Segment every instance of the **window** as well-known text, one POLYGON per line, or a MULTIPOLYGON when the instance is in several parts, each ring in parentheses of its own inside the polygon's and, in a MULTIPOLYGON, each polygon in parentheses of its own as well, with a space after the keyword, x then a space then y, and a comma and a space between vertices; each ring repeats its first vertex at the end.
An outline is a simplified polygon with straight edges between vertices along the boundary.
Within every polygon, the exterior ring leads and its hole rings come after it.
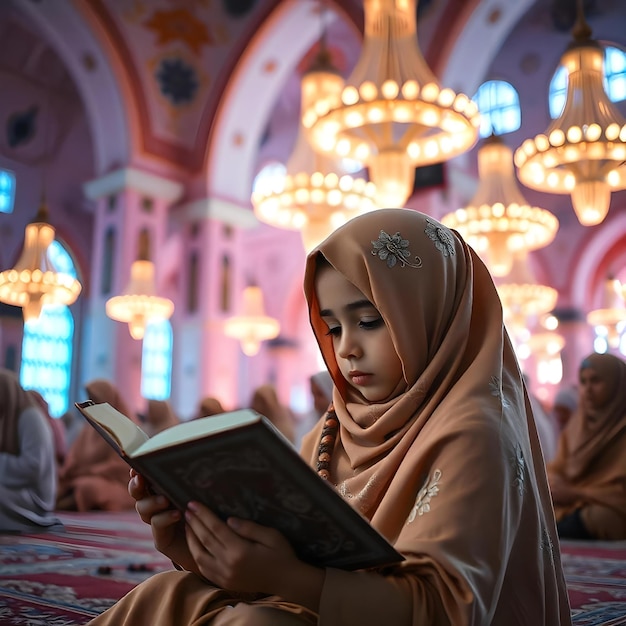
MULTIPOLYGON (((604 68, 605 73, 604 82, 604 89, 611 101, 618 102, 626 99, 626 53, 620 49, 608 45, 605 49, 604 68)), ((567 92, 567 73, 564 66, 560 66, 554 74, 549 87, 549 106, 551 119, 557 119, 561 114, 565 105, 567 92)))
POLYGON ((280 188, 286 175, 286 169, 285 165, 279 162, 271 162, 263 167, 256 176, 253 183, 253 192, 256 191, 263 193, 269 192, 277 187, 280 188))
POLYGON ((141 393, 145 399, 165 400, 169 398, 171 390, 171 375, 173 344, 173 333, 169 320, 153 320, 147 324, 142 347, 142 360, 141 393))
POLYGON ((13 213, 15 191, 15 177, 13 173, 7 170, 0 169, 0 212, 5 213, 13 213))
MULTIPOLYGON (((50 415, 60 417, 68 410, 71 377, 72 351, 74 331, 74 319, 69 307, 62 305, 44 305, 39 319, 25 323, 22 347, 22 358, 20 374, 20 381, 23 387, 39 391, 48 403, 50 415)), ((58 271, 77 277, 74 263, 70 255, 58 240, 54 240, 48 250, 48 257, 58 271)))
POLYGON ((499 80, 493 80, 482 83, 473 99, 479 109, 481 117, 480 136, 484 138, 494 134, 499 135, 516 131, 521 127, 521 113, 518 94, 514 87, 508 82, 499 80))

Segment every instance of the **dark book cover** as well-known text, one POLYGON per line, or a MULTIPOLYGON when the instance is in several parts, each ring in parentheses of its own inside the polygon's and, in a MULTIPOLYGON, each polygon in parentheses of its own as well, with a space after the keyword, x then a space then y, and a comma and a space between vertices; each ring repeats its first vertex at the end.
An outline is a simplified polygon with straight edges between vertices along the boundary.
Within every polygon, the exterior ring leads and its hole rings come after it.
POLYGON ((290 542, 299 558, 311 564, 349 570, 369 568, 400 561, 404 558, 355 510, 307 464, 266 418, 249 424, 131 457, 124 454, 114 440, 83 411, 84 403, 76 405, 88 420, 135 470, 146 478, 156 490, 163 493, 177 508, 184 510, 191 499, 201 502, 224 519, 231 516, 250 520, 279 530, 290 542))

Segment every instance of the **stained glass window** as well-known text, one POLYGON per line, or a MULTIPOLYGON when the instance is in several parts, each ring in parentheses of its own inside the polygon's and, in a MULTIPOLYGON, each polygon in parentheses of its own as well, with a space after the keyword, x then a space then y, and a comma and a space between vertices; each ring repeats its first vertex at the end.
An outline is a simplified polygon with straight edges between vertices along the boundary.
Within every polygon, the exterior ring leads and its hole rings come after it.
POLYGON ((141 393, 144 398, 159 400, 164 400, 169 398, 171 390, 171 377, 173 342, 173 335, 170 320, 155 320, 148 323, 143 340, 142 351, 142 362, 141 393))

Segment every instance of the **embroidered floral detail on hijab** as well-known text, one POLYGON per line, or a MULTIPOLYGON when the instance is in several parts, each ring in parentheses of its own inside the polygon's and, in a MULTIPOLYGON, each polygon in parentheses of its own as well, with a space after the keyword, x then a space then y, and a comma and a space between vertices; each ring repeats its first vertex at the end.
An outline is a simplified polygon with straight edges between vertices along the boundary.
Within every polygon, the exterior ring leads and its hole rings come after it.
POLYGON ((510 407, 509 401, 504 397, 499 378, 494 376, 492 376, 490 380, 489 386, 491 390, 491 395, 498 398, 504 408, 510 407))
POLYGON ((432 477, 428 478, 423 486, 418 493, 415 504, 410 513, 407 522, 408 523, 414 522, 415 518, 429 512, 431 508, 430 505, 431 499, 439 493, 439 488, 438 484, 441 478, 442 474, 441 470, 435 468, 432 477))
POLYGON ((425 231, 426 235, 435 243, 435 247, 446 257, 451 256, 455 254, 454 243, 454 239, 449 230, 429 220, 426 220, 427 224, 425 231))
POLYGON ((525 472, 525 461, 521 446, 518 442, 516 445, 515 453, 513 457, 513 467, 515 476, 514 480, 514 484, 517 488, 519 495, 522 496, 524 492, 525 472))
POLYGON ((408 249, 409 241, 402 238, 398 231, 393 235, 388 234, 383 230, 381 230, 378 239, 371 241, 373 247, 371 254, 378 257, 382 260, 386 261, 389 268, 394 267, 398 262, 403 266, 418 268, 422 267, 422 261, 419 256, 414 256, 414 262, 407 260, 411 257, 411 253, 408 249))

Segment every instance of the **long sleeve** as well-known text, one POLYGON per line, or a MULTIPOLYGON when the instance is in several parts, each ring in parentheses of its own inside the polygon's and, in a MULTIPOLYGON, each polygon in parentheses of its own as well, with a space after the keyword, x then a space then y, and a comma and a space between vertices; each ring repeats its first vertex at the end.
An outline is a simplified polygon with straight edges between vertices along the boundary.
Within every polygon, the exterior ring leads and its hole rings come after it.
POLYGON ((54 444, 51 429, 43 416, 36 408, 29 408, 21 414, 18 424, 18 435, 20 450, 18 456, 0 452, 0 476, 2 476, 2 484, 7 487, 17 489, 28 487, 46 474, 56 477, 56 467, 54 463, 54 444))

